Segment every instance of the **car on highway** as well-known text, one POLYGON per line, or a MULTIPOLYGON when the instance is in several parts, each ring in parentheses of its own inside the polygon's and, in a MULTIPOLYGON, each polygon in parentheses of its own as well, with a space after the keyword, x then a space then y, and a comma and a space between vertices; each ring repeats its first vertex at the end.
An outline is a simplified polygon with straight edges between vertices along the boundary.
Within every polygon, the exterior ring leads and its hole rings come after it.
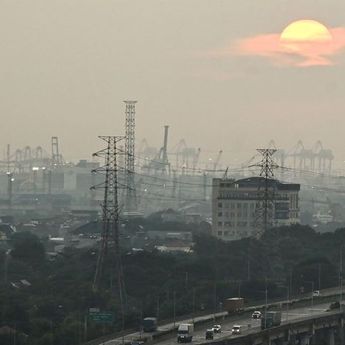
POLYGON ((208 340, 213 340, 214 338, 214 333, 213 329, 207 329, 205 335, 205 339, 208 340))
POLYGON ((252 314, 252 318, 255 319, 260 319, 262 317, 262 313, 259 311, 254 311, 252 314))
POLYGON ((221 333, 221 325, 217 324, 219 325, 213 325, 212 330, 213 328, 214 333, 221 333))
POLYGON ((313 290, 313 297, 317 297, 321 296, 321 294, 319 290, 315 290, 314 292, 313 290))
POLYGON ((233 325, 232 330, 232 335, 241 334, 241 325, 233 325))

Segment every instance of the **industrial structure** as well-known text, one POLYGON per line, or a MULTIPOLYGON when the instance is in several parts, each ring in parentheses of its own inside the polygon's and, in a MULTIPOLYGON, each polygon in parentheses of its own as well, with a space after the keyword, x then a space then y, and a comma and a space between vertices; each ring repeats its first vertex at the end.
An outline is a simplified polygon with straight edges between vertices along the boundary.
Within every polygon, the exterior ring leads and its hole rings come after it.
POLYGON ((256 237, 259 237, 265 232, 273 225, 274 219, 273 211, 275 198, 275 190, 269 187, 270 180, 274 179, 274 171, 278 166, 273 159, 273 155, 275 154, 277 150, 269 148, 263 149, 256 149, 262 157, 261 161, 259 163, 252 165, 260 168, 259 176, 264 178, 264 183, 262 186, 261 182, 258 187, 258 198, 257 203, 255 209, 255 225, 257 229, 256 237))
MULTIPOLYGON (((299 171, 307 171, 315 173, 331 174, 332 170, 332 165, 334 158, 333 152, 329 149, 325 149, 321 141, 319 140, 310 148, 306 148, 302 141, 300 139, 296 145, 289 150, 277 149, 275 156, 278 161, 280 166, 292 169, 298 174, 299 171)), ((276 149, 276 144, 272 139, 267 147, 271 148, 276 149)))
POLYGON ((104 271, 105 261, 107 254, 111 253, 110 257, 114 258, 115 262, 111 261, 115 265, 109 269, 111 270, 115 269, 115 275, 117 283, 117 291, 123 318, 124 314, 124 295, 125 293, 121 259, 119 233, 120 225, 119 223, 120 209, 118 197, 118 142, 125 139, 123 136, 101 136, 100 138, 106 142, 107 146, 93 155, 104 158, 104 165, 95 170, 96 173, 101 173, 104 177, 104 181, 92 188, 104 190, 102 206, 102 226, 101 239, 93 285, 94 290, 100 289, 102 275, 104 271))
MULTIPOLYGON (((273 140, 269 143, 268 148, 280 168, 272 175, 262 173, 262 166, 257 161, 258 154, 244 164, 224 164, 224 152, 221 148, 211 153, 206 148, 190 145, 187 139, 171 140, 170 125, 163 125, 161 147, 152 146, 151 138, 141 140, 136 147, 136 101, 128 100, 125 104, 125 122, 124 131, 125 139, 118 149, 118 180, 122 190, 119 194, 119 204, 125 216, 147 215, 158 210, 171 208, 185 213, 202 215, 209 222, 211 218, 212 179, 219 178, 241 180, 258 176, 266 177, 266 181, 277 178, 282 181, 304 184, 302 202, 309 204, 305 206, 312 215, 320 214, 317 219, 345 221, 341 193, 345 194, 345 172, 339 172, 337 177, 331 176, 334 158, 333 152, 318 141, 309 149, 301 140, 290 149, 277 148, 273 140), (315 189, 307 186, 317 185, 322 187, 322 193, 315 194, 315 189)), ((14 149, 9 145, 5 148, 3 158, 0 162, 0 210, 1 214, 32 212, 36 214, 58 213, 73 209, 97 211, 104 195, 98 190, 90 190, 90 185, 96 185, 102 182, 102 176, 93 173, 102 163, 95 159, 91 161, 83 160, 73 163, 65 161, 58 136, 53 136, 49 145, 14 149)), ((256 235, 258 236, 273 223, 273 210, 271 201, 274 196, 272 190, 260 183, 257 190, 258 200, 256 209, 256 235)))
POLYGON ((127 100, 129 101, 125 101, 126 106, 125 115, 126 113, 125 132, 125 164, 126 190, 126 197, 125 208, 127 212, 131 212, 135 211, 137 207, 136 200, 136 191, 134 175, 135 173, 135 105, 138 101, 131 101, 127 100))
POLYGON ((263 189, 268 191, 274 193, 274 197, 272 211, 273 217, 272 222, 274 226, 289 225, 299 222, 299 196, 300 184, 283 183, 273 179, 268 180, 259 176, 236 180, 228 178, 214 178, 212 189, 212 229, 213 235, 224 240, 235 240, 247 237, 256 236, 257 232, 256 219, 257 209, 263 201, 258 191, 263 189))

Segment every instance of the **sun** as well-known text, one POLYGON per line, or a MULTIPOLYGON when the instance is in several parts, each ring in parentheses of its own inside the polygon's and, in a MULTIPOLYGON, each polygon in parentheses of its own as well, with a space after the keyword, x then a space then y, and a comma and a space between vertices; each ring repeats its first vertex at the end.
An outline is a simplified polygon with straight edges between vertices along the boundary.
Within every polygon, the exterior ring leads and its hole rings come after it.
POLYGON ((280 36, 280 41, 285 42, 295 42, 324 43, 332 41, 332 36, 326 26, 314 20, 299 20, 294 22, 293 22, 286 27, 283 31, 280 36))

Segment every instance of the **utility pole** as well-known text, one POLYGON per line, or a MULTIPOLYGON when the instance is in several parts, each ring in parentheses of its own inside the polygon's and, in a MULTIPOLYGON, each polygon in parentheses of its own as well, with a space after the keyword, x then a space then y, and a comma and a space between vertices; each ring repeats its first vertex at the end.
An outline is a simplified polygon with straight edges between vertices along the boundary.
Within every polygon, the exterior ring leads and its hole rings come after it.
POLYGON ((285 287, 287 288, 287 322, 289 318, 289 310, 290 296, 290 292, 289 287, 285 287))
POLYGON ((266 317, 267 313, 268 299, 267 281, 267 277, 265 280, 265 330, 267 327, 266 328, 267 324, 267 315, 266 317))
POLYGON ((312 286, 312 294, 311 301, 312 307, 311 305, 312 309, 312 313, 313 311, 313 307, 314 303, 313 303, 314 289, 314 282, 313 281, 311 282, 312 286))
POLYGON ((250 237, 248 240, 247 260, 247 280, 250 281, 250 254, 251 244, 252 242, 250 237))
POLYGON ((160 308, 160 304, 159 295, 157 298, 157 317, 156 315, 157 319, 158 320, 159 320, 160 308))
POLYGON ((340 249, 340 256, 339 273, 339 277, 340 293, 340 298, 339 300, 340 308, 341 310, 342 297, 343 293, 342 289, 343 291, 342 281, 343 273, 342 252, 342 246, 340 249))
POLYGON ((193 303, 192 309, 192 313, 193 323, 194 325, 195 310, 195 288, 193 288, 193 292, 192 305, 193 303))
POLYGON ((100 247, 97 260, 96 269, 94 277, 93 288, 96 292, 99 289, 104 268, 105 258, 108 252, 110 242, 111 243, 113 252, 112 258, 115 258, 115 264, 118 294, 122 316, 122 328, 124 328, 124 311, 125 291, 122 266, 119 238, 119 212, 118 189, 118 162, 117 164, 118 154, 117 143, 125 138, 122 136, 100 136, 99 138, 106 142, 106 147, 92 156, 103 157, 105 160, 105 165, 96 169, 93 171, 101 173, 106 177, 103 182, 90 188, 97 189, 104 189, 104 197, 102 205, 102 231, 100 247))
POLYGON ((7 190, 8 198, 8 207, 10 213, 12 209, 13 187, 13 184, 14 180, 13 173, 8 171, 6 174, 7 174, 8 182, 7 190))
POLYGON ((176 293, 177 292, 173 291, 173 315, 174 329, 176 325, 176 293))
POLYGON ((215 280, 214 287, 214 321, 216 320, 217 304, 217 283, 215 280))
POLYGON ((207 175, 205 171, 203 174, 203 200, 206 201, 207 197, 207 175))

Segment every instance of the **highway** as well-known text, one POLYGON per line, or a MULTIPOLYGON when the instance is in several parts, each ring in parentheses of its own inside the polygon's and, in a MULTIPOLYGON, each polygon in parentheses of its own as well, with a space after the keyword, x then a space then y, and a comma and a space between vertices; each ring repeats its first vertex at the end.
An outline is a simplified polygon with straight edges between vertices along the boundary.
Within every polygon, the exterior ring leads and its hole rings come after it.
MULTIPOLYGON (((261 319, 252 319, 251 314, 244 316, 225 319, 223 322, 219 322, 222 327, 222 332, 217 334, 216 333, 213 341, 221 340, 222 338, 235 337, 238 335, 231 335, 231 329, 234 324, 242 326, 241 335, 245 335, 249 333, 253 333, 259 331, 261 328, 261 319)), ((289 314, 285 311, 282 312, 282 324, 287 322, 288 320, 292 321, 293 320, 300 319, 314 315, 320 314, 325 312, 329 306, 329 302, 325 304, 317 305, 312 308, 310 307, 306 307, 294 309, 289 311, 289 314)), ((201 328, 197 328, 194 334, 193 340, 193 344, 198 344, 208 342, 212 342, 212 340, 206 341, 205 336, 206 325, 201 328)), ((160 342, 160 345, 169 345, 176 344, 176 334, 175 337, 164 341, 160 342)), ((210 324, 211 328, 213 326, 210 324)))
MULTIPOLYGON (((235 337, 238 335, 230 335, 233 324, 242 325, 241 336, 249 333, 256 332, 260 329, 260 320, 251 319, 251 313, 246 313, 240 316, 234 316, 225 318, 221 321, 219 320, 214 323, 222 325, 222 332, 214 335, 214 341, 221 340, 222 338, 235 337)), ((287 310, 282 310, 282 324, 293 320, 300 319, 324 313, 331 303, 322 303, 324 304, 314 305, 312 309, 311 306, 292 309, 287 312, 287 310)), ((196 325, 192 344, 199 344, 207 342, 212 342, 212 340, 206 341, 205 338, 205 333, 206 329, 212 327, 213 322, 207 322, 207 323, 196 325)), ((120 338, 115 339, 103 342, 102 345, 120 345, 124 342, 127 343, 139 338, 141 334, 137 333, 133 333, 124 337, 124 339, 120 338)), ((162 345, 177 345, 176 336, 176 332, 173 332, 164 336, 154 342, 162 345)), ((159 331, 169 330, 173 327, 173 323, 159 327, 159 331)), ((145 332, 144 335, 148 335, 145 332)))
MULTIPOLYGON (((246 334, 257 331, 260 326, 260 321, 251 319, 251 312, 225 318, 226 312, 222 312, 215 314, 217 322, 208 321, 212 315, 207 315, 195 318, 194 321, 196 322, 194 335, 192 344, 197 344, 209 342, 205 340, 205 334, 206 328, 210 328, 214 324, 221 324, 223 333, 215 334, 214 340, 218 340, 227 337, 231 336, 231 329, 234 324, 243 325, 241 334, 246 334), (203 320, 202 324, 199 323, 203 320)), ((314 306, 293 308, 290 307, 289 313, 286 312, 286 306, 283 307, 282 314, 282 323, 293 320, 323 313, 329 306, 330 302, 319 304, 316 304, 322 302, 317 298, 314 298, 314 306)), ((167 332, 168 334, 159 337, 159 339, 154 340, 154 343, 162 345, 176 345, 176 330, 173 329, 178 327, 178 323, 193 323, 192 319, 176 322, 176 324, 170 323, 158 327, 158 332, 167 332)), ((100 345, 120 345, 124 343, 127 344, 142 337, 151 337, 150 333, 144 333, 136 332, 134 333, 128 334, 123 337, 119 337, 109 340, 101 341, 96 344, 100 345)), ((322 297, 335 296, 340 293, 338 288, 327 289, 322 290, 322 297)), ((304 298, 310 298, 310 294, 306 294, 294 300, 296 302, 304 298)), ((257 310, 263 311, 263 306, 261 305, 257 310)), ((280 303, 284 303, 287 301, 280 301, 280 303)))

